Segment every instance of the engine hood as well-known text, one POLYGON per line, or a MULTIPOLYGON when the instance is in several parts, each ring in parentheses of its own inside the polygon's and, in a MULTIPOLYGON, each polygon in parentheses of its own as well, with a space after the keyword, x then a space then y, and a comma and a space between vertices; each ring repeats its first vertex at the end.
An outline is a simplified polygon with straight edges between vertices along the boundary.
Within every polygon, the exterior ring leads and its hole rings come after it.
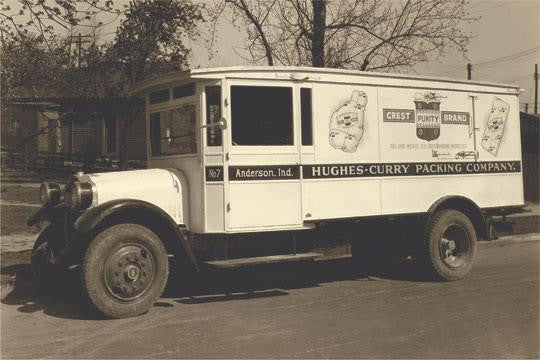
POLYGON ((88 182, 92 184, 94 194, 92 206, 100 205, 112 200, 123 199, 130 199, 146 201, 161 208, 167 213, 179 224, 185 224, 187 220, 183 210, 188 208, 183 203, 187 201, 187 183, 182 173, 178 171, 170 169, 148 169, 144 170, 138 170, 88 174, 83 175, 78 178, 82 182, 88 182))

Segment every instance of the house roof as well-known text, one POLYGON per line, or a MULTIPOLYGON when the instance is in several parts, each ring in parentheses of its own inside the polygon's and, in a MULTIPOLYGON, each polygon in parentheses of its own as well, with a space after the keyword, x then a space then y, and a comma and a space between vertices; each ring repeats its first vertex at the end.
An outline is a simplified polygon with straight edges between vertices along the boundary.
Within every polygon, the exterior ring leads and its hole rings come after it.
POLYGON ((17 98, 5 99, 2 103, 9 105, 35 107, 42 109, 64 111, 68 110, 71 111, 81 109, 101 108, 110 106, 127 105, 131 106, 136 105, 143 106, 144 102, 141 99, 129 97, 117 97, 95 98, 58 98, 48 97, 46 98, 17 98))

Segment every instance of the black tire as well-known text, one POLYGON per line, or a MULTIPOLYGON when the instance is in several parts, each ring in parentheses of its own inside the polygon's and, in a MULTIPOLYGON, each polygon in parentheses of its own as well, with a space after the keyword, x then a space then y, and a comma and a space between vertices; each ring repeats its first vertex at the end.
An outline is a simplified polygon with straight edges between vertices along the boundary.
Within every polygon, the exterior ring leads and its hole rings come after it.
POLYGON ((428 223, 426 227, 425 238, 425 261, 428 269, 436 279, 446 281, 455 281, 464 278, 469 272, 472 266, 476 252, 476 248, 477 236, 473 225, 470 220, 466 215, 459 211, 451 209, 447 209, 435 213, 433 217, 428 223))
POLYGON ((136 224, 118 224, 107 229, 98 234, 90 243, 85 253, 81 272, 83 292, 98 311, 111 318, 123 318, 135 316, 145 313, 150 309, 163 292, 168 278, 168 257, 163 244, 156 234, 147 228, 136 224))
POLYGON ((55 235, 55 232, 52 226, 49 226, 43 230, 35 241, 31 254, 31 261, 32 277, 35 288, 40 293, 48 293, 58 289, 61 285, 67 273, 66 269, 60 265, 52 264, 48 261, 50 254, 49 243, 55 235))

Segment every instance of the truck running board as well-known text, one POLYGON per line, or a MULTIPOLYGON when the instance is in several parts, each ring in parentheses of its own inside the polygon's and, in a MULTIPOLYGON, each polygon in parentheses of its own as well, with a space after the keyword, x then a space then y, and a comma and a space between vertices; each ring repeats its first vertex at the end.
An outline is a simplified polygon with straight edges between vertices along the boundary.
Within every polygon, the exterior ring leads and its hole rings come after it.
POLYGON ((260 265, 266 264, 290 262, 307 261, 311 261, 324 255, 320 253, 309 252, 309 253, 290 254, 280 255, 276 255, 260 257, 242 258, 225 260, 209 261, 204 262, 205 265, 212 268, 232 268, 236 267, 260 265))

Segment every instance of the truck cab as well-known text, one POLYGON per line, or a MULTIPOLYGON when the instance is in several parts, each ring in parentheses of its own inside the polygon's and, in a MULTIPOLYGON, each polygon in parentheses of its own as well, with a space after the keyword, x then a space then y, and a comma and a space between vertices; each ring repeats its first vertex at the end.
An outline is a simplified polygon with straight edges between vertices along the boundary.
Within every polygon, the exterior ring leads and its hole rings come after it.
POLYGON ((185 197, 189 199, 181 222, 194 233, 229 233, 253 231, 302 229, 309 227, 302 212, 302 188, 299 171, 303 159, 313 158, 311 85, 289 79, 235 79, 229 75, 215 73, 216 79, 196 78, 178 79, 166 88, 158 87, 154 89, 150 83, 141 86, 136 90, 147 97, 147 129, 148 167, 177 169, 182 172, 184 179, 185 197))
POLYGON ((441 280, 460 280, 470 271, 475 254, 476 240, 488 238, 487 215, 497 211, 517 211, 523 203, 517 88, 513 86, 340 70, 282 67, 234 67, 193 70, 170 74, 137 84, 130 93, 145 98, 146 138, 139 141, 147 150, 147 170, 75 175, 63 194, 57 184, 45 183, 40 190, 43 206, 29 222, 50 221, 49 227, 37 238, 32 257, 34 272, 41 283, 47 283, 56 270, 79 264, 84 292, 98 310, 111 317, 135 316, 147 311, 162 293, 169 270, 169 258, 177 259, 184 277, 208 265, 230 265, 247 256, 252 264, 267 258, 289 261, 311 259, 324 255, 324 239, 345 247, 359 264, 373 263, 372 249, 379 243, 371 225, 386 228, 397 219, 415 234, 417 253, 429 272, 441 280))

